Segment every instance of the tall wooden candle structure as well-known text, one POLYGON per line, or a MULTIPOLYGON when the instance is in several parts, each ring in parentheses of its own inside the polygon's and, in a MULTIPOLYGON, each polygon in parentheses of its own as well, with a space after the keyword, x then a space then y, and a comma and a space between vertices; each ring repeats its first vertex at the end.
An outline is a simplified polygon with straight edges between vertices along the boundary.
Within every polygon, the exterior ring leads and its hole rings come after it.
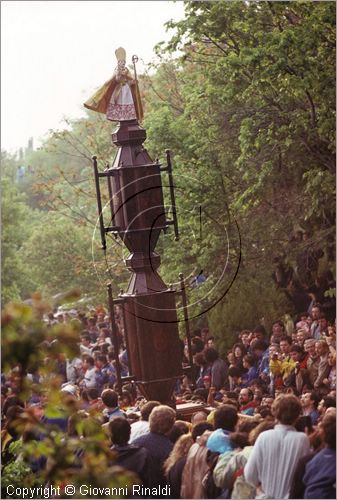
MULTIPOLYGON (((172 396, 176 381, 182 374, 182 351, 179 339, 176 305, 176 292, 164 283, 157 271, 160 264, 160 256, 154 251, 161 233, 173 224, 176 238, 178 234, 170 156, 167 150, 167 165, 163 166, 157 161, 153 161, 143 145, 146 138, 146 132, 139 124, 142 113, 136 78, 127 77, 125 66, 120 71, 120 58, 126 56, 122 49, 117 49, 118 66, 113 77, 84 105, 93 110, 106 113, 108 119, 119 122, 116 131, 112 133, 112 142, 118 149, 113 163, 102 172, 98 171, 97 158, 93 156, 98 209, 102 243, 102 247, 106 250, 106 234, 111 232, 118 236, 126 246, 130 253, 125 262, 131 276, 127 289, 114 300, 111 295, 111 287, 108 288, 112 326, 115 330, 114 305, 118 303, 122 306, 130 376, 135 382, 146 399, 157 400, 164 404, 174 405, 172 396), (164 206, 161 174, 162 170, 168 172, 173 218, 168 220, 167 211, 164 206), (107 183, 109 194, 109 225, 105 225, 106 213, 103 214, 100 187, 103 181, 107 183), (120 86, 121 79, 120 74, 125 76, 124 82, 120 86)), ((118 353, 117 339, 115 334, 115 349, 118 353)))

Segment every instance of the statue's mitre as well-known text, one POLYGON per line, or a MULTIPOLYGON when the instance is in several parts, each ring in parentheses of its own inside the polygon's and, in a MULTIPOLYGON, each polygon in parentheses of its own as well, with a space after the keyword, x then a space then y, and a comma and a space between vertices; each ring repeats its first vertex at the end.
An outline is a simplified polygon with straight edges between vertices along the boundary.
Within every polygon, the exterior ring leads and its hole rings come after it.
POLYGON ((115 50, 115 56, 116 54, 117 61, 125 61, 126 59, 126 52, 124 48, 120 47, 119 48, 115 50))

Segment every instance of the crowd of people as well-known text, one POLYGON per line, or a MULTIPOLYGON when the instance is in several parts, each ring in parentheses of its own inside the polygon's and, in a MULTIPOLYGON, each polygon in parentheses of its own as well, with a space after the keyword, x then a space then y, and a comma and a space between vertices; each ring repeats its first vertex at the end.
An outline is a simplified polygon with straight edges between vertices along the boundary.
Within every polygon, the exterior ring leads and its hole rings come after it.
MULTIPOLYGON (((117 379, 116 361, 107 312, 102 308, 92 309, 87 313, 76 311, 49 313, 45 318, 47 325, 74 322, 81 325, 78 343, 78 354, 71 359, 61 354, 54 368, 59 384, 59 392, 76 402, 74 414, 52 419, 44 414, 46 395, 37 389, 45 376, 42 367, 36 366, 24 375, 31 383, 32 390, 25 398, 18 392, 16 372, 19 366, 2 375, 2 470, 15 459, 10 444, 23 437, 15 423, 27 409, 32 407, 46 425, 56 426, 67 438, 78 432, 73 422, 93 418, 98 419, 115 454, 115 461, 124 468, 135 473, 145 488, 134 491, 133 498, 336 498, 336 365, 336 328, 324 316, 319 303, 314 303, 309 313, 299 314, 295 321, 276 320, 268 333, 263 325, 239 333, 233 347, 221 358, 215 339, 208 328, 195 330, 191 339, 193 366, 189 367, 188 342, 182 340, 183 364, 187 369, 175 387, 175 409, 155 401, 146 401, 133 382, 127 379, 120 392, 117 379), (185 418, 179 409, 182 403, 190 404, 190 418, 185 418)), ((128 356, 124 345, 122 314, 117 314, 120 350, 118 356, 122 377, 128 377, 128 356)), ((32 473, 46 466, 47 456, 44 460, 32 462, 32 473)), ((81 453, 73 457, 77 467, 81 467, 81 453)), ((53 348, 53 339, 49 338, 49 348, 53 348)))

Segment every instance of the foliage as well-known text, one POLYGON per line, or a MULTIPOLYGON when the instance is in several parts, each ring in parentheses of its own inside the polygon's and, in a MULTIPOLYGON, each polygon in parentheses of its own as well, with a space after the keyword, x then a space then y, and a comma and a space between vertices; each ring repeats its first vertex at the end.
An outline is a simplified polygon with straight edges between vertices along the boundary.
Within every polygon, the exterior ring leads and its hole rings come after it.
MULTIPOLYGON (((29 487, 51 485, 62 488, 67 484, 73 484, 77 489, 82 483, 95 487, 123 487, 135 479, 132 474, 114 465, 114 455, 109 446, 109 442, 94 414, 77 427, 78 436, 69 438, 52 426, 39 418, 31 406, 22 415, 17 421, 17 432, 26 438, 10 444, 13 460, 8 464, 3 464, 2 484, 3 490, 7 484, 29 487), (31 466, 44 456, 47 460, 46 467, 33 474, 31 466), (82 468, 79 468, 79 453, 82 449, 82 468), (34 439, 34 436, 43 435, 44 439, 40 440, 34 439)), ((76 323, 60 324, 50 327, 40 319, 48 306, 36 296, 32 307, 22 304, 8 304, 2 314, 2 355, 4 372, 19 367, 16 371, 18 396, 25 400, 33 390, 44 396, 44 416, 49 418, 56 417, 64 418, 75 414, 78 409, 75 401, 60 393, 60 383, 55 374, 55 363, 62 357, 72 358, 78 354, 78 339, 80 325, 76 323), (24 376, 37 366, 44 379, 38 387, 30 384, 24 376)))
MULTIPOLYGON (((172 255, 169 250, 165 253, 166 265, 174 274, 176 262, 186 262, 186 255, 196 255, 215 275, 225 248, 220 233, 234 216, 242 237, 242 265, 238 278, 222 303, 209 314, 213 330, 230 335, 243 324, 251 327, 260 317, 272 314, 277 317, 286 312, 292 312, 292 307, 275 289, 271 276, 277 258, 297 270, 297 257, 305 250, 324 247, 324 267, 320 264, 320 272, 334 267, 329 248, 334 233, 335 195, 334 187, 335 165, 335 107, 334 83, 335 75, 335 10, 332 3, 236 2, 185 2, 185 20, 166 24, 176 32, 167 45, 159 44, 156 51, 161 60, 147 90, 147 108, 146 123, 152 152, 167 147, 174 151, 174 177, 186 176, 182 183, 184 191, 177 207, 185 207, 192 200, 189 210, 200 204, 203 208, 206 239, 198 248, 190 240, 172 255), (301 245, 291 242, 297 229, 309 230, 312 236, 301 245), (171 58, 177 48, 184 53, 179 61, 171 58), (261 290, 261 307, 257 296, 256 289, 261 290), (214 219, 224 225, 211 225, 214 219)), ((238 257, 239 247, 234 229, 230 238, 232 258, 238 257)), ((184 210, 183 217, 186 226, 192 222, 184 210)))
POLYGON ((34 215, 26 204, 24 195, 20 193, 16 185, 7 177, 3 177, 1 181, 2 198, 1 201, 2 223, 1 248, 2 248, 2 268, 1 272, 2 288, 2 305, 8 301, 20 299, 27 289, 32 286, 32 278, 27 271, 25 264, 20 255, 23 243, 28 236, 31 225, 29 224, 34 215))
POLYGON ((36 281, 42 287, 38 290, 45 296, 49 297, 64 289, 77 288, 87 290, 87 283, 94 280, 90 257, 91 247, 91 232, 84 227, 73 224, 70 220, 49 212, 41 220, 40 224, 35 227, 24 244, 22 250, 25 261, 36 281))

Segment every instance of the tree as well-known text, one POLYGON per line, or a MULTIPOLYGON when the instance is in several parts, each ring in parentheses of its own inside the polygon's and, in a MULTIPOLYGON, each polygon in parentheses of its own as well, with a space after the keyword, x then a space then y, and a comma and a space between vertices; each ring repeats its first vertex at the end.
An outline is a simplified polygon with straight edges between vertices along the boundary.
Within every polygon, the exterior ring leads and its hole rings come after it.
POLYGON ((57 214, 47 213, 41 220, 40 224, 34 227, 29 237, 25 242, 22 249, 22 258, 34 277, 38 290, 46 297, 50 297, 64 290, 77 288, 84 294, 97 294, 98 283, 92 259, 92 232, 84 225, 75 224, 70 220, 57 214))
MULTIPOLYGON (((157 47, 161 61, 148 89, 146 122, 152 152, 164 145, 175 152, 175 172, 200 179, 202 183, 199 190, 186 181, 182 204, 192 198, 206 200, 205 215, 209 245, 199 250, 214 267, 218 265, 224 246, 216 231, 222 225, 210 225, 215 213, 217 221, 228 221, 228 213, 236 218, 242 237, 242 264, 237 282, 245 292, 234 309, 233 288, 228 296, 231 307, 223 302, 215 316, 224 318, 222 330, 230 330, 232 324, 247 323, 242 316, 242 303, 256 300, 256 281, 265 296, 274 295, 272 310, 276 316, 292 308, 290 304, 286 305, 275 288, 271 278, 275 259, 283 261, 297 272, 297 257, 304 251, 324 250, 324 258, 320 262, 319 272, 334 268, 329 247, 333 238, 335 205, 334 192, 335 151, 334 146, 335 11, 332 3, 244 2, 186 2, 185 20, 166 24, 176 32, 166 47, 162 44, 157 47), (292 241, 297 229, 310 230, 310 238, 298 245, 292 241), (179 60, 172 60, 171 55, 178 47, 184 54, 179 60)), ((167 265, 174 271, 174 255, 167 265)), ((257 321, 258 317, 247 312, 251 321, 257 321)), ((297 278, 304 279, 299 272, 297 278)))
POLYGON ((30 222, 34 215, 25 202, 25 196, 18 191, 16 186, 10 178, 4 177, 1 182, 2 196, 1 206, 2 218, 2 232, 1 237, 2 259, 1 277, 2 283, 2 305, 11 300, 19 300, 28 288, 34 286, 33 281, 27 270, 21 257, 21 249, 23 244, 29 233, 30 222))

